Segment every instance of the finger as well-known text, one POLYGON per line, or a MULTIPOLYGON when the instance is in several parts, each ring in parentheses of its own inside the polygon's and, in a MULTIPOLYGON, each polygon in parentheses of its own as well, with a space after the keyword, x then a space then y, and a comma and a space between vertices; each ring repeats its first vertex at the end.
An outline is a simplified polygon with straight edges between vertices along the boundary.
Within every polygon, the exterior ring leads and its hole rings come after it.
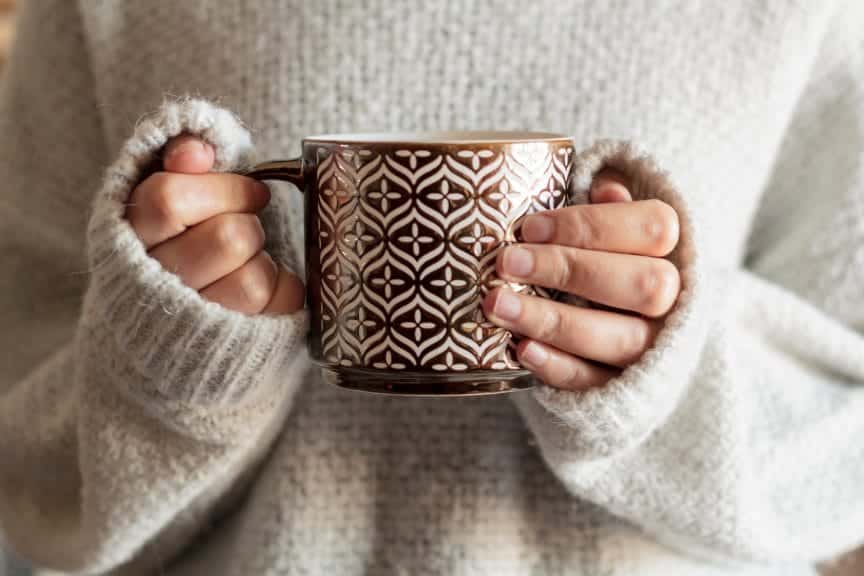
POLYGON ((149 248, 181 234, 188 228, 223 213, 252 213, 263 209, 270 200, 270 192, 266 185, 250 178, 234 174, 207 174, 195 175, 160 172, 150 176, 134 190, 127 211, 126 216, 141 241, 149 248))
POLYGON ((272 315, 290 314, 298 311, 303 308, 305 297, 305 291, 304 286, 299 277, 283 268, 280 268, 276 288, 270 303, 265 307, 262 313, 272 315))
POLYGON ((213 167, 215 160, 215 152, 212 145, 193 135, 184 134, 170 140, 163 151, 163 170, 170 172, 192 174, 201 174, 209 172, 213 167))
POLYGON ((484 312, 491 321, 514 332, 549 345, 568 353, 606 364, 623 367, 631 364, 640 358, 652 344, 660 327, 660 323, 650 321, 640 317, 607 311, 580 307, 531 296, 520 295, 506 288, 500 288, 491 292, 484 301, 484 312))
POLYGON ((239 268, 200 291, 201 295, 206 299, 220 304, 226 308, 250 315, 258 314, 270 303, 276 287, 278 272, 277 266, 270 256, 264 251, 260 252, 239 268))
POLYGON ((165 269, 178 275, 187 286, 199 290, 226 276, 241 267, 263 248, 265 237, 261 223, 256 216, 248 214, 222 214, 194 227, 184 234, 159 245, 150 252, 151 256, 161 263, 165 269))
POLYGON ((566 390, 582 390, 603 385, 620 373, 605 367, 596 365, 583 359, 565 353, 547 345, 528 339, 521 341, 517 349, 517 357, 522 365, 530 370, 547 385, 566 390))
POLYGON ((632 201, 632 196, 629 190, 628 178, 622 173, 616 170, 607 168, 598 173, 593 180, 590 191, 590 196, 591 202, 595 204, 632 201))
POLYGON ((523 239, 527 242, 556 244, 593 250, 663 257, 676 247, 679 237, 679 223, 677 214, 671 206, 658 200, 653 199, 633 202, 580 205, 539 213, 526 217, 521 229, 523 239))
POLYGON ((680 275, 675 265, 665 259, 595 251, 553 245, 521 244, 508 247, 500 252, 497 258, 496 267, 499 276, 507 280, 532 284, 559 290, 619 309, 634 311, 652 317, 658 317, 667 313, 675 303, 680 290, 680 275))

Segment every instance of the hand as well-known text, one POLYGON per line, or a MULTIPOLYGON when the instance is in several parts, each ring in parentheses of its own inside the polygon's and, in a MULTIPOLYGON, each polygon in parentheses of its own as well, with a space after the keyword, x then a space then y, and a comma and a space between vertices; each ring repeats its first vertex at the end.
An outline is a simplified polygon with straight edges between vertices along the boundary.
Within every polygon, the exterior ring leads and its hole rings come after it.
POLYGON ((680 290, 679 272, 671 262, 663 258, 676 247, 679 235, 678 217, 673 208, 658 200, 632 201, 624 176, 616 172, 604 171, 595 178, 591 192, 592 204, 565 208, 527 217, 522 226, 523 243, 502 250, 497 260, 497 272, 503 279, 561 290, 602 305, 604 309, 575 306, 516 293, 504 287, 491 291, 484 301, 484 311, 490 320, 525 337, 517 347, 518 360, 549 386, 576 390, 604 384, 621 370, 637 360, 651 345, 662 324, 661 318, 673 307, 680 290))
POLYGON ((263 249, 265 239, 264 230, 256 214, 268 204, 271 195, 264 184, 240 175, 211 173, 215 158, 214 149, 207 143, 188 134, 172 139, 166 146, 163 157, 163 172, 155 173, 142 182, 132 193, 126 216, 150 255, 162 264, 165 269, 178 275, 186 285, 198 291, 206 299, 245 314, 289 314, 303 307, 304 287, 299 278, 278 266, 263 249))

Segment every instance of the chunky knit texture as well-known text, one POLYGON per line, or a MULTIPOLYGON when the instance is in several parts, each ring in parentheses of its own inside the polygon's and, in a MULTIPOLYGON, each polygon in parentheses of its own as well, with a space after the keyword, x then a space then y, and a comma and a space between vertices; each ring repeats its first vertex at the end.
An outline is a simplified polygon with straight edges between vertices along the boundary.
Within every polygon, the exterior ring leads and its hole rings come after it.
MULTIPOLYGON (((0 523, 10 547, 49 569, 67 573, 171 574, 713 575, 812 574, 810 565, 864 541, 864 77, 863 5, 859 2, 565 2, 560 0, 225 2, 155 0, 147 3, 28 0, 0 101, 0 523), (321 384, 302 351, 305 313, 276 318, 243 316, 206 302, 148 256, 121 215, 131 189, 157 164, 163 143, 180 132, 198 133, 217 149, 218 170, 231 170, 260 158, 294 154, 304 133, 449 128, 533 128, 573 133, 579 149, 573 195, 583 202, 593 174, 610 164, 632 176, 637 198, 660 198, 674 205, 682 219, 682 244, 671 257, 682 270, 684 292, 651 351, 607 386, 579 393, 545 388, 503 397, 438 401, 369 396, 321 384)), ((288 186, 278 188, 264 216, 269 248, 283 264, 302 270, 302 198, 288 186)))

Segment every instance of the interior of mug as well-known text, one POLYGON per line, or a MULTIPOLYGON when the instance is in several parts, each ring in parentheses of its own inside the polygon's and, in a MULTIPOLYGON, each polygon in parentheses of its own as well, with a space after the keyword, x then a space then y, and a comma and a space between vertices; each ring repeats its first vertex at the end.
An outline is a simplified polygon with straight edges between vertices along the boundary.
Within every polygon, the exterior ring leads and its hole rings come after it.
POLYGON ((570 140, 568 136, 558 133, 535 131, 439 131, 437 132, 409 132, 375 133, 326 134, 307 137, 303 141, 353 144, 362 143, 395 143, 418 144, 490 144, 570 140))

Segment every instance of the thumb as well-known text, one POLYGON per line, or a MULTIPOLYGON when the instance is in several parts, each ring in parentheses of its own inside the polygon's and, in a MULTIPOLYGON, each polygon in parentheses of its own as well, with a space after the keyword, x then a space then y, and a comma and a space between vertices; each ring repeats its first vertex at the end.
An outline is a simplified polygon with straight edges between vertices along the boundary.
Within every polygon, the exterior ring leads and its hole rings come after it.
POLYGON ((192 174, 200 174, 209 172, 212 168, 215 160, 215 152, 212 146, 198 137, 188 134, 184 134, 171 139, 166 146, 163 153, 163 170, 170 172, 192 174))

